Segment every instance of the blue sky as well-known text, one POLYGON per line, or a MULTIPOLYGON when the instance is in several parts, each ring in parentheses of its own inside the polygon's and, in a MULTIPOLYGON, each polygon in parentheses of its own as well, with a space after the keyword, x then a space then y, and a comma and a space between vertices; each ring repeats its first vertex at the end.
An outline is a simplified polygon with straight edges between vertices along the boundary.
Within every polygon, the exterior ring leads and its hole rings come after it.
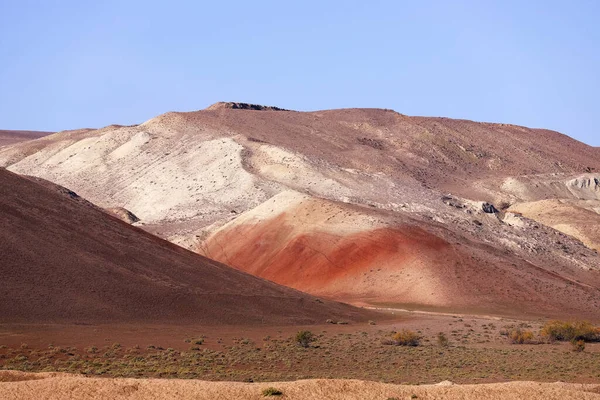
POLYGON ((405 114, 453 117, 555 129, 592 145, 600 146, 600 131, 596 123, 600 106, 600 2, 595 0, 563 1, 295 1, 134 1, 0 0, 0 129, 55 130, 139 123, 164 112, 198 110, 218 101, 245 101, 302 110, 360 107, 390 108, 405 114))

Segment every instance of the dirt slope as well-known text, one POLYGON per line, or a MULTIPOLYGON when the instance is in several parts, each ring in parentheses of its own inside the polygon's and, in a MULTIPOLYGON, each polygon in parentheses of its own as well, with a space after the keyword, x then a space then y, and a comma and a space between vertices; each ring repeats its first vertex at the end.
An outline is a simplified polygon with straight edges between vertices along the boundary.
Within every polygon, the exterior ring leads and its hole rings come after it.
MULTIPOLYGON (((110 126, 102 129, 59 132, 49 137, 0 149, 0 163, 13 171, 41 177, 71 188, 102 208, 125 208, 141 220, 134 224, 171 241, 242 270, 319 295, 364 304, 452 308, 504 313, 508 311, 550 316, 569 315, 600 317, 600 258, 590 242, 568 230, 559 231, 536 213, 521 215, 508 206, 549 199, 600 202, 598 150, 553 131, 471 121, 406 116, 390 110, 362 109, 298 112, 241 103, 219 103, 205 110, 187 113, 167 113, 136 126, 110 126)), ((590 206, 586 210, 597 213, 600 207, 590 206)))
POLYGON ((317 302, 315 298, 237 271, 176 246, 106 214, 69 191, 64 192, 44 186, 0 168, 0 277, 0 322, 5 323, 38 323, 167 322, 219 325, 223 324, 246 325, 267 323, 272 325, 294 323, 322 323, 328 318, 362 319, 361 311, 339 303, 317 302))
POLYGON ((552 199, 533 202, 526 202, 517 204, 509 210, 520 213, 525 216, 580 240, 587 246, 600 252, 600 202, 592 200, 575 200, 552 199))
POLYGON ((17 143, 30 140, 37 139, 48 135, 53 132, 29 131, 1 130, 0 130, 0 147, 17 143))
POLYGON ((43 398, 49 400, 57 400, 78 398, 95 399, 157 399, 161 398, 194 399, 263 399, 262 390, 273 386, 283 392, 283 399, 346 399, 388 398, 409 399, 413 398, 424 399, 466 400, 471 399, 493 400, 500 399, 541 399, 545 400, 580 399, 600 399, 600 386, 559 383, 517 382, 474 385, 455 385, 447 381, 436 385, 396 385, 354 380, 307 380, 292 382, 260 383, 208 382, 195 380, 127 379, 91 378, 73 375, 53 373, 33 374, 0 371, 0 394, 4 400, 19 400, 43 398))
POLYGON ((198 248, 199 252, 239 269, 300 290, 357 304, 404 308, 425 307, 429 309, 524 316, 569 317, 574 315, 598 319, 600 277, 596 269, 588 270, 587 265, 597 266, 597 254, 571 238, 521 217, 513 216, 504 223, 494 216, 467 207, 469 219, 450 219, 438 222, 416 218, 412 215, 387 212, 319 199, 294 192, 284 192, 266 203, 226 224, 206 239, 198 248), (499 237, 508 249, 498 249, 492 245, 499 237))

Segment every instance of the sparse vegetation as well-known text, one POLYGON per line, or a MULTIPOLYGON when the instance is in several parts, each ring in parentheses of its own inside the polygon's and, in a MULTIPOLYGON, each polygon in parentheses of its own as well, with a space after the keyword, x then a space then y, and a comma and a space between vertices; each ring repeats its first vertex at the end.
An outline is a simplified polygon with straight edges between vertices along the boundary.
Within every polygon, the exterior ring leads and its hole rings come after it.
POLYGON ((267 388, 262 391, 262 395, 265 397, 275 396, 279 396, 283 395, 283 392, 282 391, 278 389, 273 387, 268 387, 270 388, 267 388))
POLYGON ((190 343, 196 345, 201 345, 204 343, 204 339, 202 338, 187 338, 186 340, 185 338, 185 343, 190 343))
POLYGON ((308 331, 300 331, 296 334, 295 339, 295 341, 301 346, 305 348, 308 348, 312 342, 316 341, 316 338, 312 332, 308 331))
MULTIPOLYGON (((494 332, 487 325, 468 321, 472 328, 466 328, 459 322, 446 333, 439 325, 423 326, 413 331, 392 332, 388 329, 365 325, 354 332, 347 327, 329 326, 327 331, 313 332, 319 344, 308 351, 295 340, 295 331, 278 330, 250 332, 241 337, 233 332, 224 336, 221 332, 202 337, 205 343, 200 346, 192 345, 193 336, 184 344, 184 336, 172 342, 149 345, 112 347, 116 337, 91 351, 88 344, 77 348, 65 346, 30 345, 25 350, 20 347, 22 340, 0 349, 0 369, 12 369, 28 371, 51 371, 79 373, 89 376, 116 377, 183 378, 248 382, 271 382, 302 379, 325 378, 359 379, 413 384, 438 382, 448 380, 459 383, 475 383, 483 381, 532 380, 584 382, 597 382, 600 378, 600 360, 597 344, 577 343, 561 343, 522 347, 510 344, 508 334, 517 329, 538 332, 541 326, 533 322, 530 326, 513 321, 501 323, 494 332), (452 346, 442 347, 437 339, 441 330, 452 346), (419 345, 414 347, 407 338, 419 337, 419 345), (499 334, 500 328, 507 330, 507 338, 499 334), (398 347, 397 334, 405 345, 398 347), (269 339, 261 341, 269 333, 269 339)), ((273 383, 257 388, 256 395, 260 396, 260 391, 273 383)))

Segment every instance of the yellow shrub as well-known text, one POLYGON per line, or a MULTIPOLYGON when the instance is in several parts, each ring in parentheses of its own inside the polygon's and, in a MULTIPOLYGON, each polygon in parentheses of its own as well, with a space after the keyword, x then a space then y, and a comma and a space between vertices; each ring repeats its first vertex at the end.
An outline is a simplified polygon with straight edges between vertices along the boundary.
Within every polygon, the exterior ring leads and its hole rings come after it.
POLYGON ((527 342, 531 342, 533 340, 534 336, 533 332, 526 330, 522 330, 517 328, 511 331, 508 336, 512 343, 519 344, 523 344, 527 342))
POLYGON ((416 333, 412 331, 408 330, 402 330, 394 335, 393 338, 395 344, 405 346, 419 346, 421 337, 416 333))

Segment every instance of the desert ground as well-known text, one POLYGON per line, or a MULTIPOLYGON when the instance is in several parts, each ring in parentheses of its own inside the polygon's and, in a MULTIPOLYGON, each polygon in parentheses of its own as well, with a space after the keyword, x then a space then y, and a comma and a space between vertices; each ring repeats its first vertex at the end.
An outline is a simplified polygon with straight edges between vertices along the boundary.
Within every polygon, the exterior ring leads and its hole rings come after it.
POLYGON ((295 326, 189 326, 136 324, 72 325, 48 324, 3 324, 0 333, 0 369, 28 372, 0 372, 0 394, 5 398, 35 398, 36 394, 44 393, 44 398, 160 398, 167 396, 182 398, 263 398, 262 390, 273 386, 283 392, 283 398, 315 399, 360 398, 410 398, 414 393, 421 398, 524 398, 590 398, 599 397, 600 343, 588 343, 584 352, 575 352, 568 342, 548 342, 537 336, 542 320, 520 321, 501 317, 405 312, 397 312, 378 322, 295 326), (421 337, 420 346, 399 346, 387 344, 394 333, 405 329, 417 332, 421 337), (506 334, 516 328, 530 330, 537 335, 524 344, 514 344, 506 334), (307 348, 298 346, 293 337, 298 330, 310 330, 318 339, 307 348), (449 340, 442 345, 437 338, 441 331, 449 340))
POLYGON ((221 326, 162 324, 97 324, 93 325, 41 324, 4 324, 0 333, 0 367, 35 372, 57 371, 107 377, 164 378, 265 382, 323 378, 336 378, 378 381, 389 383, 432 384, 447 380, 461 384, 502 382, 523 380, 549 382, 597 383, 600 378, 600 343, 587 343, 583 352, 576 352, 570 343, 561 341, 551 342, 539 335, 543 320, 522 321, 507 318, 396 312, 391 316, 367 323, 333 323, 313 325, 257 326, 221 326), (418 346, 400 346, 389 343, 395 333, 408 329, 422 337, 418 346), (295 333, 308 329, 317 339, 305 349, 294 341, 295 333), (508 335, 517 329, 532 331, 533 338, 517 345, 508 335), (446 344, 439 343, 440 331, 448 339, 446 344))

